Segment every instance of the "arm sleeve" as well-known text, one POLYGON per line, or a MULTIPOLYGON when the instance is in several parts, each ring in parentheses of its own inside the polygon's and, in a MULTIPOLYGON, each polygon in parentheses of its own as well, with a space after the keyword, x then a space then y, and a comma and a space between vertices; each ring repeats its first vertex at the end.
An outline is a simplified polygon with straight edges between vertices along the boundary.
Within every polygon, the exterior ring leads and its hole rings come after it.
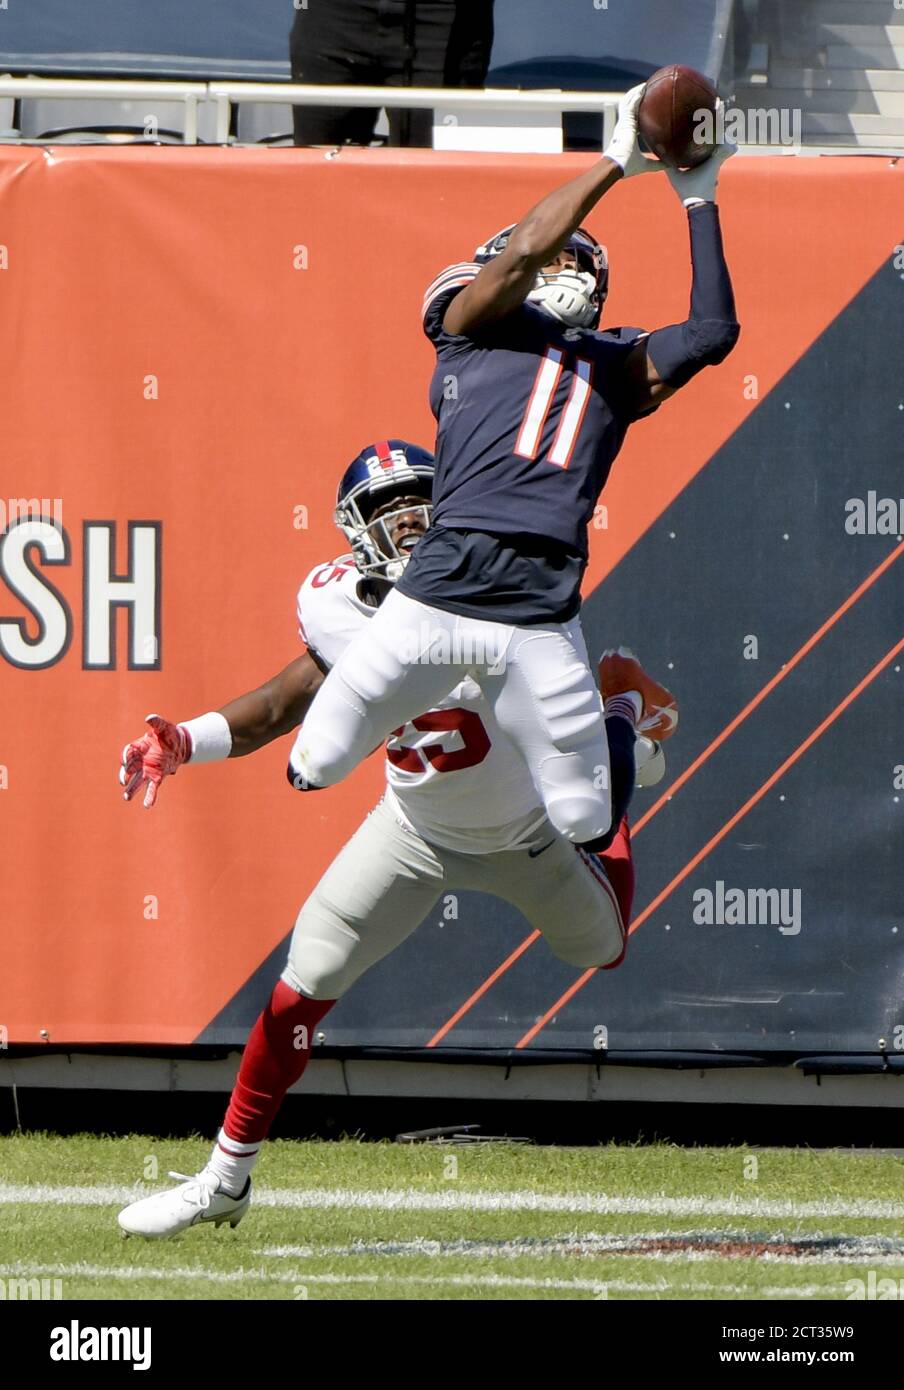
POLYGON ((739 337, 740 327, 736 320, 734 296, 724 255, 718 209, 715 203, 707 202, 690 208, 688 212, 693 276, 689 317, 684 323, 655 330, 649 337, 648 354, 662 381, 676 388, 684 385, 705 366, 718 364, 731 352, 739 337))

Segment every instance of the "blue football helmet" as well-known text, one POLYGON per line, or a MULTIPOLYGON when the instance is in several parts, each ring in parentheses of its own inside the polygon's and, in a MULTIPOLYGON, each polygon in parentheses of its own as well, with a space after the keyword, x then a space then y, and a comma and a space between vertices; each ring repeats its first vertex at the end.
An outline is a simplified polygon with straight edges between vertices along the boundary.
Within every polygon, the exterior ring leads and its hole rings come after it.
MULTIPOLYGON (((581 227, 570 237, 564 248, 575 256, 576 267, 574 271, 563 270, 551 273, 538 273, 535 287, 527 296, 528 302, 534 303, 570 327, 597 328, 608 292, 609 267, 606 249, 581 227)), ((514 228, 514 224, 495 235, 475 252, 475 261, 483 266, 504 250, 514 228)))
POLYGON ((349 541, 357 567, 362 574, 395 582, 403 571, 417 537, 402 538, 401 549, 392 539, 391 524, 401 513, 420 509, 425 529, 430 523, 435 462, 433 454, 419 446, 396 438, 367 445, 346 469, 339 486, 334 520, 349 541), (413 496, 429 499, 418 508, 400 507, 373 520, 374 511, 394 499, 413 496))

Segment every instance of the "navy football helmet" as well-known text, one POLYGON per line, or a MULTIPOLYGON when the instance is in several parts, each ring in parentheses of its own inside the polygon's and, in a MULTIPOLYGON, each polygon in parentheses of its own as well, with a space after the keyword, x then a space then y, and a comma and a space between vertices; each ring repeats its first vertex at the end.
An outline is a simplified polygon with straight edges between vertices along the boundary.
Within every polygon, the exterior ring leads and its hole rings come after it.
MULTIPOLYGON (((535 288, 526 296, 529 302, 535 303, 568 326, 597 328, 608 292, 609 267, 606 248, 600 244, 582 227, 570 237, 564 248, 575 256, 576 269, 538 274, 535 288)), ((514 228, 515 223, 495 235, 475 252, 475 261, 482 265, 503 251, 514 228)))
POLYGON ((357 567, 362 574, 395 582, 403 571, 418 537, 405 537, 398 546, 392 538, 392 522, 403 512, 420 510, 425 530, 430 522, 435 463, 433 454, 419 446, 396 438, 367 445, 347 468, 339 485, 334 519, 349 541, 357 567), (419 507, 400 507, 373 519, 374 512, 394 499, 413 496, 429 499, 419 507))

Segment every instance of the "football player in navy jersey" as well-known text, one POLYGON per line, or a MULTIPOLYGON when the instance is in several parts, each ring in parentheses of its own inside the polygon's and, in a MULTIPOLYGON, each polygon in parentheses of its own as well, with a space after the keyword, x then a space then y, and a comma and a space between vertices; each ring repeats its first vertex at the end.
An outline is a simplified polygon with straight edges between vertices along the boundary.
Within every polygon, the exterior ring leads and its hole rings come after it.
MULTIPOLYGON (((429 706, 449 683, 470 674, 481 686, 499 723, 522 752, 551 822, 563 835, 592 852, 605 848, 621 821, 621 798, 632 784, 633 727, 613 745, 579 625, 580 585, 587 558, 587 523, 630 424, 655 410, 702 368, 723 361, 739 335, 715 200, 719 169, 733 148, 724 146, 691 172, 665 171, 688 213, 693 278, 689 319, 651 332, 633 328, 598 331, 609 279, 606 253, 581 224, 600 199, 622 179, 664 169, 637 149, 637 111, 644 87, 638 86, 622 100, 612 142, 596 165, 550 194, 520 221, 480 246, 473 261, 450 266, 429 286, 423 324, 438 353, 430 400, 438 422, 433 524, 398 584, 364 634, 346 649, 316 698, 290 755, 289 778, 298 789, 318 789, 342 779, 390 730, 429 706)), ((643 680, 638 666, 636 686, 627 691, 635 718, 661 739, 675 726, 667 690, 643 680)), ((625 658, 609 655, 599 670, 602 695, 626 675, 625 658)))

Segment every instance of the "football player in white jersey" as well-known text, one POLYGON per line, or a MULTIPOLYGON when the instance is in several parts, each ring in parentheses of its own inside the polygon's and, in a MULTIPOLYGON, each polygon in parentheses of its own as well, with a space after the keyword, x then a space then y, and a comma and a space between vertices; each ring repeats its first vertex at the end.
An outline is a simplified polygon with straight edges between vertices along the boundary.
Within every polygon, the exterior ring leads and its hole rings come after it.
MULTIPOLYGON (((474 681, 466 677, 431 709, 392 733, 386 744, 386 793, 331 864, 299 912, 285 968, 251 1033, 223 1124, 207 1165, 193 1177, 174 1173, 180 1185, 127 1206, 118 1218, 125 1233, 165 1238, 201 1221, 237 1225, 251 1203, 251 1170, 285 1094, 305 1070, 317 1024, 363 973, 413 933, 443 893, 465 890, 487 891, 516 905, 561 959, 579 968, 612 968, 623 957, 633 892, 633 867, 626 819, 605 855, 587 853, 557 832, 547 818, 524 760, 494 719, 492 706, 474 681)), ((124 748, 120 775, 126 801, 144 789, 144 806, 153 807, 163 779, 183 765, 245 755, 298 728, 326 672, 367 623, 406 565, 409 554, 430 523, 433 455, 401 440, 386 440, 366 447, 346 471, 339 489, 336 520, 351 544, 351 553, 312 569, 298 591, 297 610, 305 653, 266 684, 215 711, 176 725, 152 714, 147 734, 124 748)), ((601 665, 609 727, 630 732, 650 782, 662 774, 661 750, 636 727, 659 716, 659 705, 673 698, 645 675, 635 658, 622 652, 606 654, 601 665)))

